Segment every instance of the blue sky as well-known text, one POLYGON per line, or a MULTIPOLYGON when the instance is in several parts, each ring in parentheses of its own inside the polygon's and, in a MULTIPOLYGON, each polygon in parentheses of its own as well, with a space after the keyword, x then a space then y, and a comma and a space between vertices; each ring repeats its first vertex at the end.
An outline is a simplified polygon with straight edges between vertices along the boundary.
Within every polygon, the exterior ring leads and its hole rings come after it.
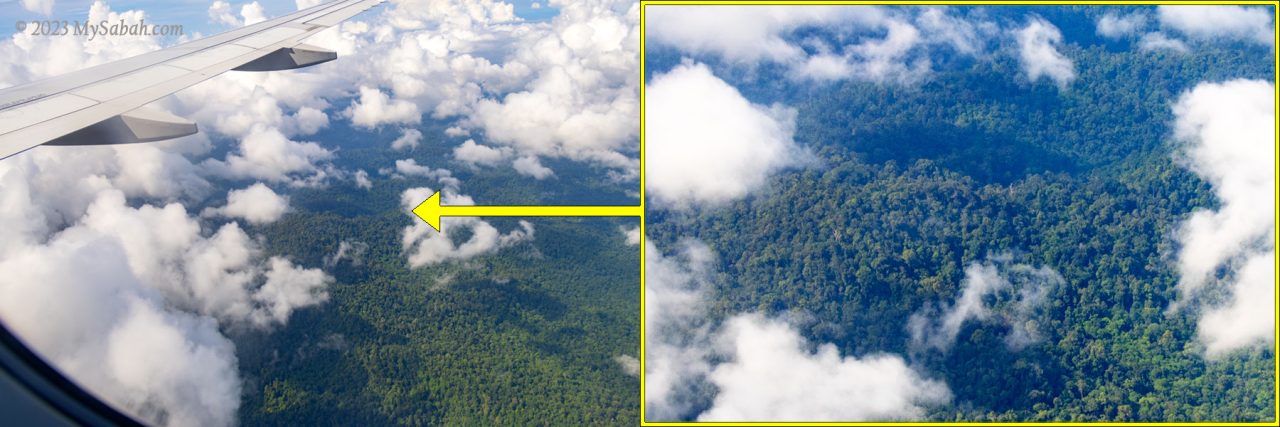
MULTIPOLYGON (((114 12, 135 9, 145 10, 149 16, 148 21, 157 24, 181 24, 188 34, 199 32, 209 36, 225 29, 209 21, 207 10, 214 0, 117 0, 106 2, 114 12)), ((13 34, 16 21, 30 21, 46 19, 69 20, 83 20, 94 0, 56 0, 54 13, 48 17, 24 9, 19 0, 0 0, 0 34, 13 34)), ((547 20, 555 16, 558 11, 546 5, 546 0, 539 1, 541 8, 533 8, 534 0, 518 0, 507 2, 513 4, 517 16, 523 19, 533 21, 547 20)), ((279 16, 296 10, 295 0, 257 0, 264 8, 268 16, 279 16)), ((243 5, 253 0, 227 0, 236 12, 243 5)))

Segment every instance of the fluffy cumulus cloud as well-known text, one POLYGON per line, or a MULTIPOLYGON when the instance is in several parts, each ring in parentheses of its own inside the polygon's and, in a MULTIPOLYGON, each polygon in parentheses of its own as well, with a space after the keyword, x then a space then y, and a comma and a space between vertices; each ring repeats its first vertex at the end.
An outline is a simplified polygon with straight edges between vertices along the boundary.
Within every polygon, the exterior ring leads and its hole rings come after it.
POLYGON ((1238 348, 1267 344, 1274 340, 1275 322, 1275 248, 1272 237, 1275 233, 1276 180, 1275 175, 1275 86, 1265 81, 1236 80, 1220 83, 1202 83, 1181 96, 1173 108, 1175 116, 1174 132, 1185 165, 1210 184, 1220 205, 1217 209, 1198 208, 1178 228, 1179 249, 1177 259, 1181 277, 1178 287, 1181 297, 1176 307, 1203 299, 1197 333, 1211 358, 1238 348), (1206 290, 1220 288, 1219 298, 1208 298, 1206 290))
POLYGON ((730 360, 715 366, 708 377, 718 390, 711 407, 697 417, 699 421, 818 421, 915 420, 923 416, 923 406, 945 403, 951 399, 949 389, 941 382, 926 379, 905 363, 901 357, 890 355, 874 355, 861 358, 841 355, 833 344, 820 344, 815 351, 810 351, 807 341, 789 324, 757 315, 739 315, 729 320, 717 338, 721 353, 730 360))
POLYGON ((367 171, 363 170, 357 170, 350 175, 356 187, 368 190, 372 188, 373 185, 371 180, 367 171))
POLYGON ((210 22, 228 26, 236 26, 240 25, 240 20, 233 14, 231 4, 225 1, 219 0, 215 0, 209 7, 207 11, 210 22))
POLYGON ((419 144, 423 136, 422 132, 416 129, 408 128, 402 130, 401 136, 393 141, 391 148, 395 150, 415 149, 419 144))
POLYGON ((484 138, 484 146, 513 151, 513 157, 565 158, 609 167, 617 179, 633 179, 638 173, 638 127, 634 119, 638 114, 638 4, 631 1, 552 1, 560 12, 549 22, 525 22, 515 17, 512 5, 500 2, 453 2, 434 0, 404 0, 390 3, 379 18, 366 25, 351 24, 315 37, 313 42, 361 47, 344 53, 348 60, 336 62, 325 75, 339 87, 361 87, 360 98, 345 114, 356 126, 373 127, 383 124, 416 123, 422 115, 455 122, 448 135, 476 135, 484 138))
POLYGON ((1194 38, 1209 40, 1226 40, 1239 41, 1264 45, 1273 45, 1275 36, 1272 15, 1266 7, 1250 7, 1227 5, 1163 5, 1158 8, 1158 18, 1162 26, 1194 38))
POLYGON ((433 179, 448 188, 455 189, 461 185, 461 181, 453 176, 452 171, 445 169, 434 169, 428 166, 417 164, 416 160, 412 159, 404 159, 395 161, 395 168, 381 169, 380 173, 401 179, 416 177, 433 179))
POLYGON ((226 178, 237 179, 251 178, 275 182, 296 182, 296 175, 301 174, 322 175, 326 172, 317 166, 317 161, 331 159, 332 152, 313 142, 299 142, 291 140, 275 128, 255 127, 242 141, 237 152, 228 155, 225 160, 209 159, 201 164, 210 174, 226 178))
POLYGON ((474 166, 478 165, 493 166, 502 162, 511 156, 511 149, 506 147, 500 147, 496 148, 478 144, 473 139, 468 139, 461 145, 454 148, 453 153, 455 159, 464 163, 474 166))
POLYGON ((735 314, 719 325, 709 321, 703 308, 715 257, 707 246, 694 240, 684 240, 674 254, 666 255, 650 242, 646 242, 645 397, 647 421, 695 419, 701 421, 850 421, 918 419, 927 406, 949 402, 951 393, 943 382, 927 379, 898 356, 882 354, 860 357, 842 356, 832 344, 819 344, 815 350, 788 322, 755 314, 735 314))
POLYGON ((353 124, 363 127, 375 127, 382 124, 414 124, 421 122, 421 114, 415 104, 404 100, 397 99, 393 100, 386 94, 375 88, 361 87, 359 100, 350 107, 346 112, 353 124))
POLYGON ((215 214, 244 219, 252 224, 264 224, 276 221, 285 214, 289 207, 289 198, 278 194, 269 187, 262 183, 257 183, 244 189, 229 191, 226 205, 220 208, 211 208, 205 212, 209 215, 215 214))
POLYGON ((257 0, 243 5, 242 4, 240 14, 244 21, 243 25, 250 25, 264 21, 267 19, 264 8, 257 0))
POLYGON ((1009 327, 1010 331, 1004 340, 1010 349, 1017 350, 1038 341, 1040 337, 1038 323, 1035 318, 1050 291, 1063 285, 1065 281, 1057 272, 1048 267, 1033 267, 1029 265, 1014 263, 1008 254, 994 257, 983 263, 972 263, 966 268, 962 290, 953 303, 938 307, 927 307, 911 316, 907 326, 914 350, 934 349, 946 351, 955 343, 962 327, 968 320, 997 320, 1009 327))
MULTIPOLYGON (((411 210, 435 192, 431 188, 418 187, 405 190, 401 195, 401 204, 413 224, 405 227, 402 232, 402 249, 407 257, 409 266, 413 268, 437 264, 448 261, 465 260, 534 239, 534 226, 526 221, 519 221, 516 229, 503 233, 490 223, 475 217, 447 217, 442 219, 441 227, 443 231, 438 232, 413 214, 411 210), (461 233, 466 233, 470 236, 462 241, 457 236, 461 233)), ((444 205, 475 205, 474 200, 468 196, 459 194, 447 188, 442 195, 444 205)))
POLYGON ((830 6, 808 7, 766 6, 657 6, 649 8, 646 35, 653 43, 674 47, 689 53, 715 56, 735 64, 778 63, 790 67, 792 78, 822 80, 854 78, 876 81, 916 81, 929 70, 930 62, 924 53, 932 47, 948 47, 963 55, 976 54, 995 25, 988 22, 974 22, 949 15, 945 9, 923 8, 909 12, 869 6, 830 6), (840 32, 841 38, 856 41, 843 46, 832 46, 816 37, 799 40, 792 34, 808 27, 840 32))
MULTIPOLYGON (((128 206, 124 193, 91 176, 69 177, 70 183, 44 183, 26 178, 35 168, 30 161, 17 165, 0 163, 0 179, 6 183, 4 217, 22 220, 20 226, 6 229, 0 265, 0 319, 40 354, 87 389, 129 413, 153 423, 233 425, 241 393, 233 344, 219 332, 222 327, 267 327, 286 323, 291 311, 325 301, 328 277, 317 270, 304 269, 279 256, 264 260, 256 243, 233 222, 208 231, 179 204, 128 206), (49 186, 90 198, 37 195, 49 186), (59 211, 77 219, 67 227, 59 211)), ((75 176, 75 172, 60 169, 57 173, 75 176)))
POLYGON ((713 205, 741 198, 762 187, 771 173, 807 162, 810 155, 793 142, 795 110, 778 105, 767 107, 751 103, 733 87, 713 75, 706 66, 685 64, 654 78, 647 88, 646 121, 647 150, 646 189, 653 200, 666 206, 680 208, 702 204, 713 205))
POLYGON ((539 180, 545 179, 554 176, 554 171, 547 167, 543 166, 538 158, 533 156, 526 156, 515 160, 512 164, 513 168, 520 174, 539 180))
POLYGON ((1067 87, 1076 77, 1073 62, 1058 51, 1058 47, 1062 44, 1062 35, 1058 28, 1044 19, 1031 18, 1026 26, 1016 31, 1016 37, 1019 49, 1019 56, 1024 70, 1030 80, 1035 81, 1043 77, 1047 77, 1053 81, 1061 88, 1067 87))

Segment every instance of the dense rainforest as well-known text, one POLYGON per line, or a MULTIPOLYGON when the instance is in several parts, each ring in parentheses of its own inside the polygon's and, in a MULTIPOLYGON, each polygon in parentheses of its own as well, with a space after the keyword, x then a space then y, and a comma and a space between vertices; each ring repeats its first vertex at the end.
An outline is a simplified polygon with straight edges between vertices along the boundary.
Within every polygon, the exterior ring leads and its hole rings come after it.
MULTIPOLYGON (((621 230, 637 227, 637 219, 534 219, 534 240, 467 260, 410 268, 401 246, 402 230, 414 222, 400 206, 401 191, 413 187, 441 188, 436 180, 377 171, 408 157, 434 168, 449 168, 463 183, 459 190, 486 204, 551 204, 583 199, 593 203, 627 204, 629 185, 596 178, 603 172, 573 162, 556 163, 557 178, 538 182, 504 168, 469 168, 448 162, 449 151, 458 141, 441 141, 442 130, 427 126, 422 144, 405 152, 387 149, 394 132, 384 135, 337 125, 325 133, 325 145, 339 147, 336 163, 343 168, 367 170, 373 185, 365 190, 349 180, 289 191, 291 211, 275 223, 245 228, 265 238, 267 253, 286 255, 302 265, 323 267, 333 278, 326 303, 296 312, 286 326, 269 330, 231 331, 245 384, 239 421, 246 425, 630 425, 639 417, 639 381, 622 367, 618 358, 639 356, 639 246, 627 244, 621 230), (344 244, 350 249, 341 260, 334 257, 344 244)), ((502 233, 518 227, 516 220, 491 219, 502 233)), ((453 236, 456 244, 469 237, 464 229, 453 236)))

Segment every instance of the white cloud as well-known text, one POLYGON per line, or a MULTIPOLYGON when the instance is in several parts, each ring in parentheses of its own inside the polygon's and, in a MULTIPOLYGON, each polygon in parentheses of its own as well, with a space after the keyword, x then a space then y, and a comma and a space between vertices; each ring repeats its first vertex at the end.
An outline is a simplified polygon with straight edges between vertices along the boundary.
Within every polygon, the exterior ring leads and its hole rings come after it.
POLYGON ((1097 34, 1110 38, 1125 38, 1136 34, 1141 31, 1146 27, 1148 20, 1147 15, 1142 13, 1134 13, 1121 15, 1114 13, 1107 13, 1096 21, 1096 30, 1097 34))
POLYGON ((264 224, 274 222, 284 215, 289 209, 289 202, 288 197, 279 195, 262 183, 257 183, 247 188, 228 192, 227 204, 223 207, 207 211, 209 215, 216 214, 241 218, 253 224, 264 224))
POLYGON ((1169 50, 1182 53, 1188 52, 1190 50, 1185 43, 1177 39, 1170 38, 1160 32, 1153 32, 1145 35, 1141 38, 1139 46, 1143 51, 1169 50))
POLYGON ((711 353, 710 332, 703 310, 704 298, 710 287, 708 279, 714 255, 704 243, 684 239, 675 255, 665 255, 650 241, 646 241, 645 276, 645 389, 646 421, 675 420, 695 416, 691 411, 706 399, 705 392, 698 384, 712 370, 708 358, 711 353))
POLYGON ((221 25, 230 26, 241 26, 240 19, 233 14, 230 3, 220 0, 215 0, 209 7, 207 11, 210 22, 216 23, 221 25))
POLYGON ((414 159, 404 159, 395 161, 394 176, 401 177, 422 177, 435 179, 447 188, 452 189, 457 189, 461 183, 458 179, 452 176, 452 172, 446 169, 433 169, 427 166, 422 165, 418 165, 414 159))
POLYGON ((523 175, 532 177, 539 180, 554 176, 553 170, 542 165, 537 157, 530 156, 526 156, 513 161, 513 168, 519 173, 523 175))
POLYGON ((320 130, 328 127, 329 123, 328 116, 322 111, 318 109, 304 106, 300 108, 294 113, 292 121, 287 123, 292 124, 294 128, 292 133, 303 135, 311 135, 316 133, 320 130))
POLYGON ((236 27, 255 24, 266 20, 265 9, 259 2, 255 1, 248 3, 242 5, 238 17, 232 12, 233 8, 229 2, 221 0, 215 0, 209 7, 207 11, 210 22, 225 26, 236 27))
POLYGON ((1051 290, 1064 284, 1064 279, 1055 271, 1048 267, 1035 268, 1028 265, 1012 263, 1010 255, 996 256, 984 263, 971 263, 966 269, 961 293, 952 304, 948 305, 939 313, 932 307, 928 307, 910 316, 907 328, 911 335, 912 347, 916 350, 931 348, 946 351, 954 344, 963 324, 971 319, 985 321, 994 314, 1011 329, 1005 340, 1009 348, 1017 350, 1039 340, 1038 324, 1033 318, 1051 290))
POLYGON ((1211 285, 1223 285, 1229 294, 1225 303, 1206 302, 1197 330, 1209 357, 1216 357, 1238 348, 1272 343, 1275 329, 1275 248, 1274 244, 1276 191, 1275 182, 1275 87, 1268 81, 1234 80, 1222 83, 1202 83, 1180 97, 1173 109, 1176 118, 1174 131, 1183 161, 1195 173, 1210 183, 1221 206, 1215 210, 1198 208, 1180 226, 1178 232, 1179 251, 1178 258, 1180 299, 1174 308, 1195 300, 1211 285))
POLYGON ((632 246, 639 245, 641 241, 641 236, 640 228, 639 226, 629 229, 620 227, 620 231, 624 234, 626 245, 632 246))
POLYGON ((731 63, 749 65, 767 61, 787 65, 793 78, 824 81, 851 78, 879 81, 910 82, 918 80, 930 70, 930 61, 921 55, 931 46, 949 46, 962 55, 977 55, 986 34, 980 28, 988 25, 950 16, 944 8, 918 8, 919 13, 890 10, 872 6, 821 6, 817 7, 765 6, 656 6, 650 8, 646 36, 655 44, 673 46, 687 53, 717 56, 731 63), (849 45, 829 46, 818 38, 791 39, 794 32, 809 28, 821 28, 839 32, 841 40, 849 40, 849 45), (884 34, 883 38, 864 34, 884 34))
POLYGON ((511 156, 511 149, 507 147, 501 147, 495 148, 475 143, 473 139, 467 139, 464 143, 453 150, 454 157, 458 160, 471 165, 480 165, 493 166, 503 161, 511 156))
POLYGON ((296 267, 292 262, 280 257, 270 257, 269 266, 265 271, 265 282, 252 295, 253 300, 262 305, 263 314, 278 323, 284 324, 294 310, 329 300, 324 285, 332 279, 319 269, 308 269, 296 267))
POLYGON ((423 135, 419 130, 411 128, 402 129, 402 133, 400 137, 393 141, 391 148, 395 150, 399 150, 412 149, 417 147, 422 139, 423 135))
POLYGON ((257 124, 278 129, 288 137, 308 133, 307 119, 319 117, 300 108, 312 108, 322 112, 330 105, 324 100, 346 97, 348 88, 360 88, 356 102, 339 114, 359 127, 418 123, 424 113, 441 120, 454 120, 445 135, 484 134, 486 146, 510 151, 512 157, 564 158, 606 166, 614 179, 633 179, 638 173, 638 74, 638 4, 630 0, 558 1, 553 4, 560 12, 549 22, 527 22, 516 19, 511 4, 499 2, 449 2, 434 0, 405 0, 389 4, 378 14, 366 14, 310 38, 307 42, 337 51, 342 60, 290 73, 239 73, 221 76, 189 90, 193 95, 178 94, 185 108, 204 112, 193 116, 206 128, 242 139, 257 124))
POLYGON ((275 182, 293 182, 292 174, 307 173, 322 173, 316 166, 317 161, 330 159, 333 153, 313 142, 300 142, 292 141, 279 131, 273 128, 256 127, 242 140, 238 152, 227 155, 226 160, 209 159, 200 164, 212 174, 233 179, 250 178, 275 182))
POLYGON ((64 239, 50 245, 36 246, 0 261, 0 314, 6 326, 49 362, 93 394, 147 422, 166 420, 172 425, 234 425, 241 390, 233 344, 219 332, 217 323, 212 318, 170 308, 131 272, 119 243, 106 237, 73 242, 64 239))
POLYGON ((553 3, 561 11, 551 23, 551 34, 522 40, 496 78, 520 89, 503 96, 476 101, 467 122, 484 130, 489 143, 511 147, 523 156, 562 157, 601 164, 611 168, 634 171, 639 163, 634 157, 638 149, 638 77, 634 72, 638 67, 638 4, 626 1, 586 2, 557 1, 553 3), (518 86, 511 83, 526 80, 518 86))
MULTIPOLYGON (((6 184, 5 214, 28 218, 23 227, 8 229, 8 237, 0 255, 0 316, 28 344, 91 391, 124 410, 153 423, 233 425, 239 402, 239 382, 233 346, 219 331, 219 325, 263 327, 284 324, 291 310, 324 302, 328 277, 316 270, 301 269, 281 257, 273 257, 263 266, 257 244, 232 222, 208 236, 180 204, 129 206, 122 191, 98 184, 87 207, 63 194, 44 199, 27 199, 29 204, 10 204, 32 188, 20 178, 30 163, 13 167, 7 160, 0 177, 6 184), (50 219, 41 213, 62 204, 76 222, 65 228, 35 225, 50 219)), ((65 187, 68 193, 75 193, 75 185, 65 187)))
POLYGON ((55 0, 21 0, 21 3, 24 9, 30 12, 37 13, 47 16, 51 15, 55 4, 55 0))
POLYGON ((358 170, 353 174, 353 178, 357 187, 362 188, 367 190, 372 188, 372 183, 369 178, 369 174, 364 170, 358 170))
POLYGON ((421 122, 421 115, 416 105, 408 101, 397 99, 393 100, 379 89, 361 86, 360 91, 360 99, 351 105, 345 113, 356 126, 370 128, 385 124, 415 124, 421 122))
POLYGON ((802 164, 810 156, 793 142, 795 110, 780 106, 766 107, 750 103, 734 88, 713 75, 706 66, 685 64, 654 78, 647 90, 647 165, 646 185, 649 195, 660 204, 680 208, 698 204, 713 205, 741 198, 762 187, 769 176, 782 169, 802 164))
MULTIPOLYGON (((519 228, 503 234, 488 222, 474 217, 447 217, 442 219, 442 231, 438 232, 419 218, 412 214, 411 210, 435 192, 427 187, 418 187, 405 190, 401 195, 401 205, 413 223, 402 230, 402 250, 406 254, 410 268, 415 268, 449 261, 466 260, 534 239, 534 226, 526 221, 519 221, 519 228), (471 237, 460 243, 455 243, 453 236, 463 230, 469 230, 471 237)), ((470 197, 457 194, 447 189, 442 195, 444 205, 475 205, 470 197)))
POLYGON ((650 41, 677 47, 688 52, 717 55, 732 62, 751 63, 766 60, 777 62, 793 62, 805 56, 804 49, 784 39, 786 33, 802 27, 852 23, 880 22, 885 13, 883 9, 876 7, 820 6, 795 7, 787 6, 658 6, 647 9, 646 35, 650 41))
POLYGON ((640 361, 635 357, 628 355, 617 355, 614 359, 619 365, 623 372, 631 376, 639 377, 640 361))
POLYGON ((715 366, 708 378, 719 390, 710 408, 698 416, 698 421, 857 421, 917 420, 923 416, 925 406, 945 403, 950 400, 950 391, 942 382, 925 379, 896 355, 872 355, 861 358, 842 356, 833 344, 821 344, 813 353, 808 350, 809 344, 789 324, 757 315, 739 315, 728 320, 718 338, 722 353, 731 360, 715 366))
POLYGON ((676 255, 667 257, 650 242, 646 242, 645 337, 645 400, 647 421, 694 419, 701 421, 844 421, 917 419, 923 415, 924 406, 946 403, 951 397, 945 384, 924 378, 898 356, 885 354, 862 357, 842 357, 832 344, 821 344, 812 353, 808 343, 788 323, 756 314, 736 314, 720 325, 710 324, 705 311, 705 294, 709 292, 714 256, 706 245, 693 240, 683 240, 676 255))
POLYGON ((934 43, 951 45, 958 53, 972 55, 980 53, 985 36, 983 27, 992 26, 990 22, 973 22, 969 20, 949 15, 947 9, 935 7, 926 7, 916 17, 915 21, 920 31, 927 41, 934 43))
POLYGON ((1033 82, 1042 77, 1047 77, 1053 80, 1061 89, 1065 89, 1076 77, 1072 61, 1064 56, 1058 51, 1057 46, 1062 44, 1062 34, 1054 25, 1040 18, 1032 18, 1025 27, 1017 31, 1016 36, 1018 42, 1021 62, 1028 77, 1033 82))
POLYGON ((340 261, 347 260, 352 266, 359 266, 363 264, 363 257, 370 247, 367 244, 359 241, 352 241, 342 240, 337 250, 334 254, 324 257, 324 263, 325 267, 330 268, 335 267, 340 261))
POLYGON ((267 19, 265 15, 265 10, 262 5, 255 1, 245 4, 241 8, 240 14, 243 19, 243 25, 250 25, 264 21, 267 19))
POLYGON ((453 137, 461 137, 470 135, 470 131, 464 128, 457 126, 451 126, 445 130, 446 136, 453 137))
POLYGON ((1163 5, 1158 7, 1158 17, 1163 26, 1183 33, 1191 37, 1209 40, 1217 39, 1242 41, 1272 46, 1275 37, 1271 14, 1264 7, 1247 7, 1228 5, 1163 5))
POLYGON ((887 33, 884 39, 868 40, 858 44, 847 46, 844 53, 839 55, 827 53, 813 55, 793 66, 791 73, 794 77, 816 80, 834 80, 856 77, 873 81, 887 81, 891 80, 906 82, 917 80, 929 71, 929 61, 925 59, 908 62, 905 57, 914 48, 924 42, 919 30, 907 22, 892 20, 887 20, 882 24, 887 33))

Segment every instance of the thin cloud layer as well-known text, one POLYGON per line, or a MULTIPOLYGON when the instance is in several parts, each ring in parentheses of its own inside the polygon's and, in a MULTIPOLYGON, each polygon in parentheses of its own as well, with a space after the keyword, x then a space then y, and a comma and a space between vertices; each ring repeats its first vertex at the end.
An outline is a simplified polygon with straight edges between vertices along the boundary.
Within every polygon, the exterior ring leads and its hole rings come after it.
POLYGON ((1099 35, 1110 38, 1125 38, 1136 34, 1140 32, 1147 26, 1148 18, 1145 14, 1141 13, 1122 14, 1108 13, 1097 20, 1096 25, 1096 30, 1099 35))
POLYGON ((975 262, 966 267, 961 292, 952 303, 942 307, 928 306, 911 316, 907 325, 913 350, 918 351, 929 349, 948 351, 955 343, 963 325, 970 320, 987 321, 994 319, 1008 326, 1011 332, 1005 337, 1006 346, 1015 351, 1040 340, 1040 335, 1035 316, 1052 290, 1063 285, 1066 281, 1054 270, 1046 266, 1038 267, 1012 262, 1012 257, 1006 254, 991 258, 982 263, 975 262))
POLYGON ((1184 34, 1189 37, 1208 40, 1222 40, 1239 41, 1264 45, 1273 45, 1275 36, 1272 16, 1265 7, 1246 7, 1230 5, 1161 5, 1156 12, 1161 25, 1184 34))
POLYGON ((1235 349, 1271 343, 1275 337, 1275 247, 1272 238, 1275 232, 1275 86, 1265 81, 1235 80, 1222 83, 1202 83, 1180 97, 1173 109, 1175 116, 1174 133, 1185 165, 1213 186, 1213 192, 1222 205, 1216 209, 1197 208, 1179 227, 1177 239, 1180 246, 1177 263, 1181 278, 1178 286, 1180 298, 1174 309, 1196 300, 1209 288, 1225 286, 1228 295, 1225 301, 1209 301, 1202 307, 1198 333, 1209 357, 1217 357, 1235 349))
POLYGON ((733 64, 746 65, 767 62, 786 65, 794 79, 825 81, 853 78, 875 81, 906 82, 916 81, 929 72, 930 62, 925 52, 931 48, 945 46, 964 56, 978 54, 985 38, 996 30, 994 25, 986 22, 973 22, 949 15, 944 8, 922 8, 918 14, 870 6, 827 6, 805 7, 771 6, 653 6, 649 11, 646 36, 655 44, 670 46, 691 54, 713 56, 733 64), (833 46, 817 38, 793 39, 792 33, 806 28, 820 28, 840 33, 842 39, 850 40, 849 44, 833 46), (866 36, 867 32, 884 36, 866 36))

